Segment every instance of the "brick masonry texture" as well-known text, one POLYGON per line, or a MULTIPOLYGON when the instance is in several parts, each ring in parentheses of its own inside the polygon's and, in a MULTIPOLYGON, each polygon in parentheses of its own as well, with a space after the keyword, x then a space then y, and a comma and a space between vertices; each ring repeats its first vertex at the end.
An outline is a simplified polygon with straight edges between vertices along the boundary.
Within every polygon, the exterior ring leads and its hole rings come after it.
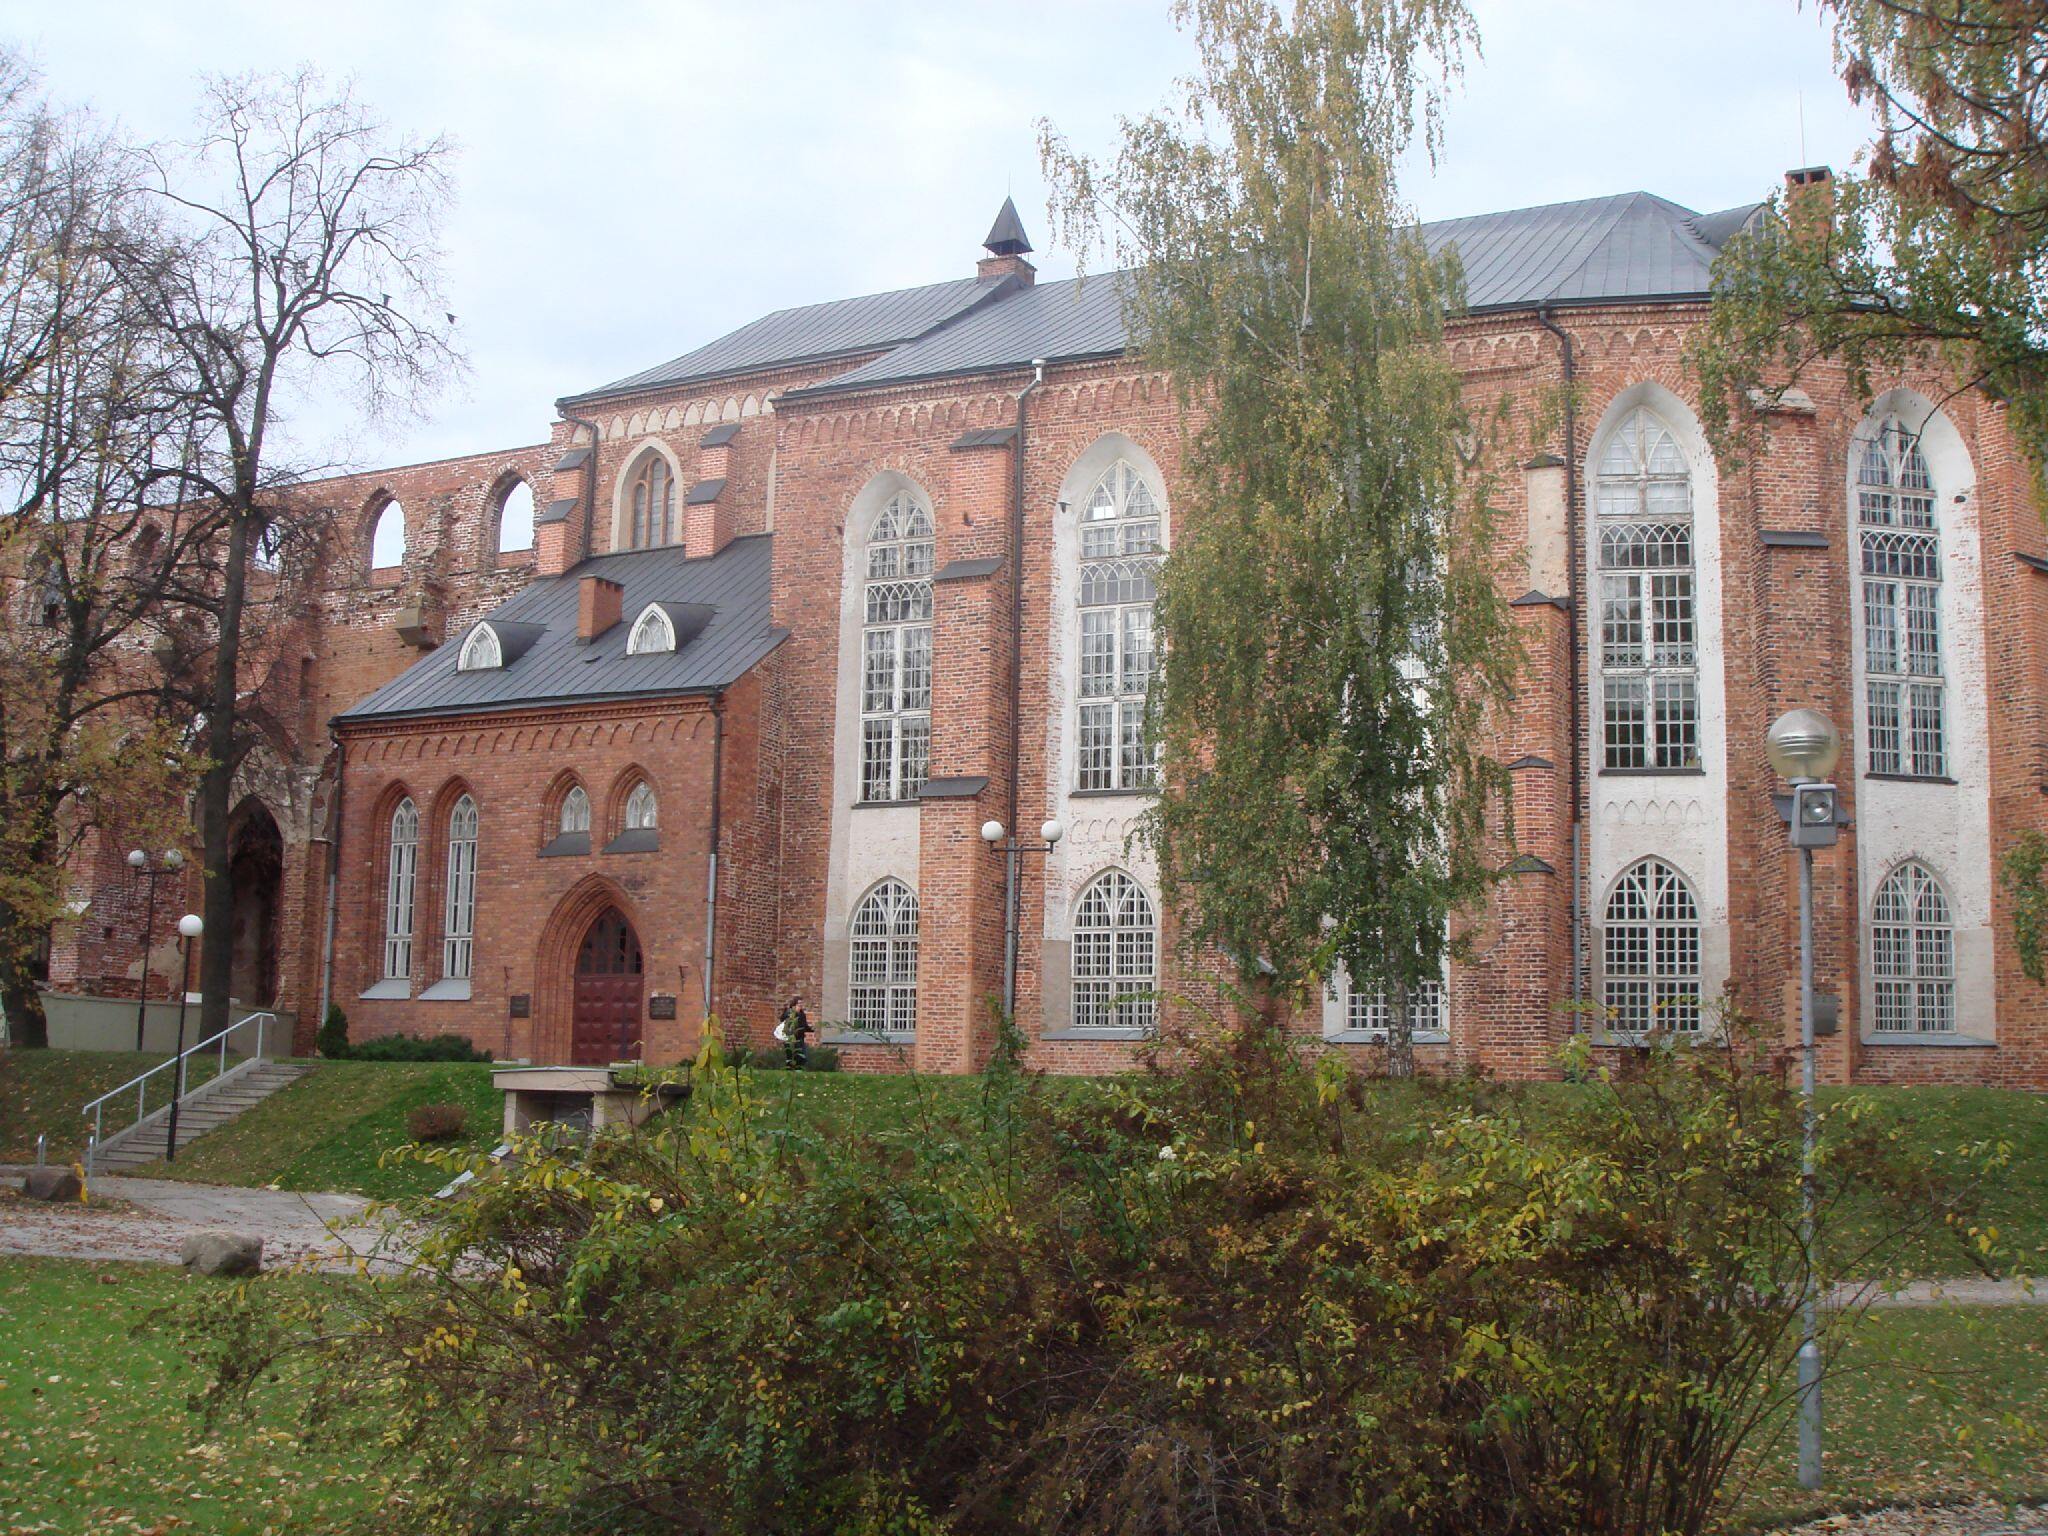
MULTIPOLYGON (((1056 363, 1030 395, 1025 439, 957 446, 964 433, 1013 426, 1028 370, 832 394, 789 395, 865 362, 859 356, 612 399, 553 425, 546 443, 321 482, 303 492, 337 514, 310 599, 273 645, 264 684, 277 726, 247 785, 285 837, 276 997, 309 1047, 323 991, 349 1011, 354 1035, 455 1032, 504 1057, 567 1060, 576 950, 605 906, 628 915, 645 954, 645 993, 676 997, 675 1018, 644 1019, 644 1056, 669 1061, 696 1050, 708 1011, 731 1041, 765 1042, 781 999, 832 991, 830 880, 841 709, 842 603, 852 508, 878 475, 900 474, 928 496, 937 526, 936 564, 996 563, 935 587, 932 773, 988 781, 977 795, 921 803, 915 866, 896 871, 920 895, 919 1021, 914 1046, 848 1045, 851 1069, 971 1071, 987 1060, 1005 958, 1003 861, 977 834, 990 817, 1027 830, 1070 807, 1053 721, 1071 702, 1057 673, 1056 550, 1071 469, 1107 434, 1120 434, 1158 467, 1170 519, 1185 423, 1167 380, 1129 360, 1056 363), (616 546, 630 473, 653 453, 675 474, 678 541, 703 556, 738 534, 773 533, 773 619, 789 639, 726 695, 354 725, 335 740, 329 720, 529 582, 616 546), (481 807, 474 968, 467 1000, 421 1000, 439 974, 448 809, 465 792, 481 807), (410 795, 422 823, 410 996, 362 998, 380 976, 390 808, 410 795), (497 553, 497 507, 520 480, 539 506, 576 502, 525 554, 497 553), (605 854, 630 784, 644 777, 660 796, 659 847, 605 854), (544 856, 571 783, 591 797, 592 853, 544 856), (408 539, 402 565, 370 568, 370 529, 390 499, 403 505, 408 539), (1022 451, 1022 560, 1010 548, 1011 497, 1022 451), (705 976, 714 821, 717 852, 715 947, 705 976), (685 506, 689 487, 723 481, 712 500, 685 506), (730 444, 701 444, 719 424, 738 426, 730 444), (578 446, 596 463, 554 470, 578 446)), ((1585 534, 1593 434, 1611 402, 1644 384, 1697 407, 1680 355, 1700 308, 1666 303, 1562 311, 1576 363, 1572 440, 1560 422, 1561 348, 1528 313, 1460 320, 1449 342, 1477 420, 1490 421, 1499 591, 1508 600, 1531 591, 1531 511, 1569 459, 1577 496, 1565 512, 1579 603, 1529 601, 1512 609, 1525 654, 1515 700, 1491 726, 1491 749, 1516 766, 1497 852, 1516 861, 1486 910, 1459 920, 1470 951, 1450 976, 1450 1042, 1418 1050, 1428 1068, 1543 1077, 1584 1015, 1570 1009, 1575 974, 1596 985, 1601 891, 1582 878, 1585 919, 1574 956, 1575 827, 1590 825, 1603 798, 1586 661, 1596 650, 1585 534)), ((1799 704, 1855 719, 1847 454, 1866 407, 1824 367, 1801 382, 1816 406, 1763 419, 1763 451, 1717 473, 1724 717, 1704 724, 1725 775, 1728 988, 1751 1014, 1796 1030, 1797 892, 1761 743, 1772 717, 1799 704), (1820 549, 1764 544, 1763 529, 1822 534, 1820 549)), ((2014 557, 2048 548, 2033 492, 1997 405, 1928 376, 1898 380, 1941 402, 1975 466, 1982 605, 1954 648, 1983 654, 1987 696, 1949 695, 1951 717, 1978 711, 1989 738, 1992 861, 2023 831, 2048 826, 2048 578, 2014 557)), ((2004 894, 1992 886, 1991 994, 1959 997, 1964 1046, 1868 1041, 1858 829, 1818 858, 1819 985, 1840 995, 1842 1026, 1823 1056, 1830 1079, 2048 1087, 2048 1004, 2018 967, 2004 894)), ((1047 923, 1048 867, 1027 856, 1020 891, 1017 1001, 1033 1064, 1064 1073, 1129 1067, 1139 1046, 1048 1027, 1066 1016, 1062 909, 1047 923)), ((57 985, 133 995, 140 947, 140 887, 110 839, 81 853, 73 885, 89 909, 52 947, 57 985)), ((1220 962, 1184 952, 1165 913, 1161 994, 1169 1020, 1229 1009, 1220 962)), ((1320 1006, 1288 1016, 1304 1040, 1321 1040, 1320 1006)), ((1129 823, 1129 804, 1102 802, 1103 838, 1129 823)), ((1859 790, 1853 743, 1841 779, 1852 816, 1859 790)), ((1094 870, 1063 867, 1065 904, 1094 870)), ((1375 1045, 1328 1045, 1370 1059, 1375 1045)))

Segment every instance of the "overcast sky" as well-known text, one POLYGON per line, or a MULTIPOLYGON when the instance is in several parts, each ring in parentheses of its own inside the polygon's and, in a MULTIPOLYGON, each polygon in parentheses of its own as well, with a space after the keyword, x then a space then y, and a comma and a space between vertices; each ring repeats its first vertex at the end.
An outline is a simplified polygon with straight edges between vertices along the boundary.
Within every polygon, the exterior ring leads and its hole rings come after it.
MULTIPOLYGON (((554 399, 663 361, 774 308, 967 275, 1006 191, 1043 244, 1045 202, 1033 122, 1048 116, 1085 150, 1112 147, 1117 115, 1152 108, 1191 58, 1163 0, 893 0, 610 0, 605 6, 504 0, 203 0, 197 4, 0 0, 0 39, 27 53, 56 99, 93 106, 137 136, 176 137, 189 126, 202 70, 286 69, 305 61, 357 78, 362 95, 393 123, 457 140, 459 199, 447 217, 448 289, 474 372, 429 419, 393 424, 353 449, 363 467, 544 440, 554 399)), ((1869 128, 1842 96, 1820 19, 1791 0, 1477 0, 1485 46, 1450 114, 1446 163, 1408 190, 1425 219, 1647 189, 1703 212, 1757 199, 1800 163, 1850 164, 1869 128)), ((1070 253, 1040 249, 1043 275, 1071 273, 1070 253)))

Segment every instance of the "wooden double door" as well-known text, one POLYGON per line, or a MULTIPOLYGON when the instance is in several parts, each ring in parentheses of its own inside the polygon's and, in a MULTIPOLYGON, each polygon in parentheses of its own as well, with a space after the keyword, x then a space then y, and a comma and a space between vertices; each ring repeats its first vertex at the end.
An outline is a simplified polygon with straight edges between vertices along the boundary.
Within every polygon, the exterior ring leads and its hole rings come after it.
POLYGON ((597 1065, 638 1058, 641 1052, 644 981, 642 951, 634 928, 617 908, 608 908, 593 921, 581 944, 575 968, 571 1059, 575 1065, 597 1065))

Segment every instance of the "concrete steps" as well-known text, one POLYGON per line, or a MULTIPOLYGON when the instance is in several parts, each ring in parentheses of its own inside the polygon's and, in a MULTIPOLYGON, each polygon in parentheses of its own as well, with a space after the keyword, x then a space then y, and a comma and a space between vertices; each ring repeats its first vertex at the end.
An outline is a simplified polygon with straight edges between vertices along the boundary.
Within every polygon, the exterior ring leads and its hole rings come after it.
MULTIPOLYGON (((179 1107, 177 1147, 182 1150, 209 1132, 233 1121, 247 1110, 308 1073, 311 1067, 265 1060, 248 1067, 217 1086, 209 1083, 189 1092, 179 1107)), ((169 1122, 167 1113, 159 1113, 100 1148, 95 1159, 97 1173, 116 1173, 163 1160, 168 1150, 169 1122)))

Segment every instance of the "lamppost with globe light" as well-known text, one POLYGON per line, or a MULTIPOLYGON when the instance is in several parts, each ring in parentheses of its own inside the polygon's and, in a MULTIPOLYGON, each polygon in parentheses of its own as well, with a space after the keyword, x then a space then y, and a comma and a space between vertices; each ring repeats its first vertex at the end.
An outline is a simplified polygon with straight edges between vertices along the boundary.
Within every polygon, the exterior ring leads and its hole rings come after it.
POLYGON ((203 932, 203 921, 198 915, 186 914, 178 922, 177 929, 182 941, 183 961, 177 1025, 173 1095, 169 1109, 166 1162, 174 1162, 177 1142, 178 1115, 185 1085, 184 1040, 187 1003, 189 998, 192 950, 195 942, 203 932))
POLYGON ((1839 761, 1842 745, 1840 733, 1828 717, 1813 709, 1796 709, 1779 716, 1766 735, 1766 752, 1773 770, 1792 783, 1792 793, 1779 801, 1788 824, 1790 845, 1799 853, 1801 1078, 1803 1131, 1801 1239, 1806 1258, 1806 1292, 1802 1307, 1802 1342, 1798 1353, 1799 1431, 1798 1479, 1802 1487, 1815 1490, 1822 1482, 1822 1426, 1817 1281, 1814 1258, 1817 1199, 1815 1165, 1817 1137, 1813 903, 1813 849, 1835 845, 1840 826, 1837 789, 1827 778, 1839 761))
POLYGON ((157 882, 162 874, 174 874, 182 870, 184 854, 176 848, 164 850, 159 861, 153 864, 146 850, 137 847, 127 855, 126 861, 131 868, 146 874, 146 895, 144 940, 138 1010, 136 1052, 145 1050, 146 1011, 157 882))
POLYGON ((1041 842, 1023 843, 1013 836, 1006 837, 1006 830, 1000 821, 992 819, 981 824, 980 835, 991 846, 1002 845, 1006 858, 1004 1009, 1006 1018, 1014 1018, 1016 965, 1019 934, 1019 856, 1027 852, 1048 854, 1064 835, 1063 825, 1056 819, 1045 820, 1040 829, 1041 842))

